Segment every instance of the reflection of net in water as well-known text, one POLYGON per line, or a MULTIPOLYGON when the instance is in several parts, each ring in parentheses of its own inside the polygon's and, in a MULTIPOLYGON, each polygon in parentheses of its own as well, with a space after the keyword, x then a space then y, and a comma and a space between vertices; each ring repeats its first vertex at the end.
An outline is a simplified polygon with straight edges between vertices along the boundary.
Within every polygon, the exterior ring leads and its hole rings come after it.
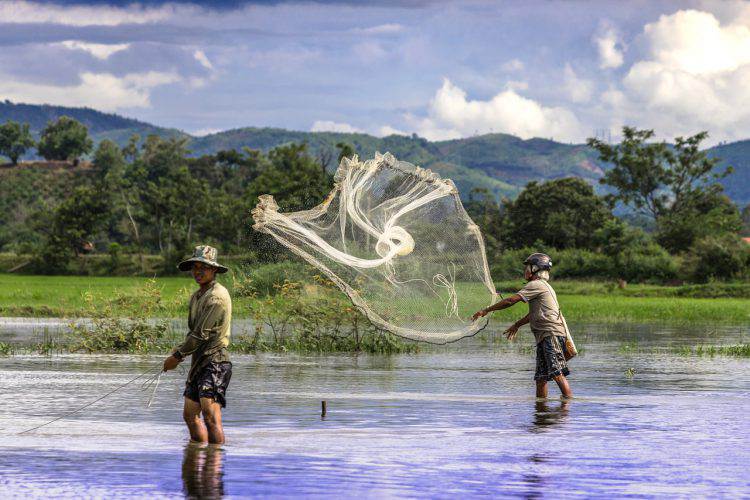
POLYGON ((406 338, 437 343, 449 342, 475 333, 486 325, 484 317, 472 323, 468 318, 476 311, 492 303, 497 298, 488 270, 481 232, 464 210, 454 184, 429 171, 397 160, 390 154, 376 155, 374 159, 363 162, 343 158, 335 177, 336 186, 324 202, 311 210, 282 214, 271 195, 263 195, 253 213, 256 230, 268 233, 292 251, 320 269, 344 291, 358 308, 376 325, 406 338))

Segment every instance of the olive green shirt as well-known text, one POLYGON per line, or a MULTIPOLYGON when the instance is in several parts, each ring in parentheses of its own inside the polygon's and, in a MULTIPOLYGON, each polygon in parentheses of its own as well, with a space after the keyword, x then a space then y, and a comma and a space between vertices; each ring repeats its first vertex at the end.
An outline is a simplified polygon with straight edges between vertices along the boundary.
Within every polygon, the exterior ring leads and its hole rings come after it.
POLYGON ((529 319, 530 327, 537 343, 541 342, 545 338, 551 336, 566 336, 566 331, 555 293, 551 286, 544 279, 535 279, 527 283, 518 293, 524 302, 528 303, 529 307, 529 319))
POLYGON ((182 357, 192 355, 191 367, 188 376, 188 383, 192 377, 210 362, 218 362, 229 361, 227 347, 229 343, 231 326, 232 306, 231 298, 225 287, 214 280, 203 294, 199 296, 200 290, 196 291, 190 298, 188 323, 189 331, 183 343, 176 350, 182 357))

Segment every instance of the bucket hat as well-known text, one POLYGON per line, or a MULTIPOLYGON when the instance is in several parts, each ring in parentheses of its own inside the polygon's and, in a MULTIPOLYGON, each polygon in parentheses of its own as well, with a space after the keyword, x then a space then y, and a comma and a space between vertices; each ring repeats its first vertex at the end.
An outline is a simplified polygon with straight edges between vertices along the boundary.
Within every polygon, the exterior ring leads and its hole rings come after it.
POLYGON ((200 245, 195 247, 192 257, 189 258, 179 263, 178 269, 182 271, 188 271, 191 269, 194 262, 200 262, 217 268, 217 273, 226 273, 229 269, 216 261, 217 253, 216 248, 206 245, 200 245))

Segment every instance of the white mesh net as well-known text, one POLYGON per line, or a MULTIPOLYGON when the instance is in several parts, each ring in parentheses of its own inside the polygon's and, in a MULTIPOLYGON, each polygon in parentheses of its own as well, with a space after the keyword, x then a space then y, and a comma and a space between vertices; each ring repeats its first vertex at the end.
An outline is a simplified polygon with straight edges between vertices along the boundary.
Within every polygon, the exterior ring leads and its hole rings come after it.
POLYGON ((336 172, 334 189, 323 203, 311 210, 282 214, 271 195, 262 195, 253 213, 256 230, 269 234, 289 249, 326 274, 375 325, 409 339, 434 343, 446 343, 474 334, 486 326, 487 318, 481 318, 474 322, 469 319, 474 312, 495 302, 496 294, 488 269, 483 240, 479 229, 464 210, 453 181, 442 179, 436 174, 408 163, 397 161, 391 154, 377 155, 372 159, 361 163, 356 156, 351 160, 344 158, 336 172))

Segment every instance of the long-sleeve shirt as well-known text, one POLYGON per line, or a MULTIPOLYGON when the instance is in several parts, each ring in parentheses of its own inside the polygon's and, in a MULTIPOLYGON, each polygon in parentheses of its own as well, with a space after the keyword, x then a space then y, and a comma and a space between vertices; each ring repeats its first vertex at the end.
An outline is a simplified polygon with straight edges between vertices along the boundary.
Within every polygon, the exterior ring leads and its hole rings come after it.
POLYGON ((191 367, 188 376, 188 383, 204 367, 211 362, 217 362, 230 361, 227 349, 229 342, 231 326, 232 306, 231 298, 225 287, 214 281, 201 296, 197 290, 190 298, 188 323, 189 331, 183 343, 175 349, 182 357, 192 355, 191 367))

